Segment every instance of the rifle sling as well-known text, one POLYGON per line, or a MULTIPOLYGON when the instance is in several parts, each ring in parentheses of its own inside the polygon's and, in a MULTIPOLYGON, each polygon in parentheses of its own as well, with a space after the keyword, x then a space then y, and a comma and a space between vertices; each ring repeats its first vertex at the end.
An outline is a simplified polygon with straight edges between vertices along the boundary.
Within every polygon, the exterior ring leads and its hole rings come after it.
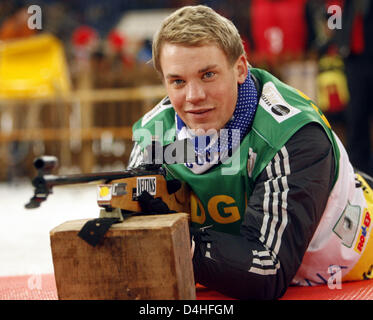
POLYGON ((113 224, 120 222, 120 218, 96 218, 86 222, 78 234, 78 236, 84 240, 89 244, 95 247, 103 238, 106 233, 113 224))

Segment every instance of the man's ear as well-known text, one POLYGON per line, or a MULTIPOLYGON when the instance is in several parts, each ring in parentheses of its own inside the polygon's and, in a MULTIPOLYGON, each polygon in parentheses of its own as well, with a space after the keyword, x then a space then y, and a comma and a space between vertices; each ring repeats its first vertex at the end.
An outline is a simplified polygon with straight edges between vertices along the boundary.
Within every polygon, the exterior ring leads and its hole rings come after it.
POLYGON ((242 54, 237 60, 235 64, 235 69, 237 77, 237 82, 240 84, 242 84, 245 80, 248 74, 248 63, 246 58, 244 54, 242 54))

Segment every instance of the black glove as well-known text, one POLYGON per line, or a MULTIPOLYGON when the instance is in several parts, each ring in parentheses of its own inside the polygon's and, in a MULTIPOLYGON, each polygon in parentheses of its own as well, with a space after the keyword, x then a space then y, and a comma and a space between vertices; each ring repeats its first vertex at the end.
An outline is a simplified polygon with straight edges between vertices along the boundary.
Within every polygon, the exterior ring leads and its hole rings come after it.
POLYGON ((159 214, 176 213, 176 211, 172 210, 170 210, 168 206, 165 202, 164 203, 160 197, 156 198, 155 198, 146 191, 143 191, 139 197, 138 196, 138 200, 142 210, 142 213, 149 214, 159 214))

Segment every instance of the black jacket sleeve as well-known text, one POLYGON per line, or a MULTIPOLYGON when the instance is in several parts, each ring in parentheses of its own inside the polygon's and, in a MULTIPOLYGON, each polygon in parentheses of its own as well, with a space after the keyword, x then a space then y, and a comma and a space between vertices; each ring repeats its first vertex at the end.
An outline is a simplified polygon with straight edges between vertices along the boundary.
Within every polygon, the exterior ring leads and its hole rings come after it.
POLYGON ((252 194, 249 199, 241 229, 241 236, 235 236, 225 233, 207 230, 198 233, 195 238, 196 243, 193 264, 196 282, 227 295, 239 299, 275 299, 281 297, 285 292, 300 266, 304 254, 322 216, 333 184, 335 166, 332 146, 322 128, 317 124, 308 124, 293 135, 258 177, 252 194))

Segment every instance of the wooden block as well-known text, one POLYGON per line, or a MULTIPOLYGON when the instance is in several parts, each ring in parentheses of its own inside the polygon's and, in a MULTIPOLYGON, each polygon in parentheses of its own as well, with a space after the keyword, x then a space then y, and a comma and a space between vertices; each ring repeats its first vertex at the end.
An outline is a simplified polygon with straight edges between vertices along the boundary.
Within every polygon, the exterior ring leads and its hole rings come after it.
POLYGON ((94 248, 76 235, 88 219, 68 221, 51 230, 50 237, 57 290, 59 299, 145 299, 168 299, 196 299, 188 226, 188 215, 184 213, 144 216, 135 216, 127 218, 121 223, 115 224, 111 227, 100 244, 94 248))

